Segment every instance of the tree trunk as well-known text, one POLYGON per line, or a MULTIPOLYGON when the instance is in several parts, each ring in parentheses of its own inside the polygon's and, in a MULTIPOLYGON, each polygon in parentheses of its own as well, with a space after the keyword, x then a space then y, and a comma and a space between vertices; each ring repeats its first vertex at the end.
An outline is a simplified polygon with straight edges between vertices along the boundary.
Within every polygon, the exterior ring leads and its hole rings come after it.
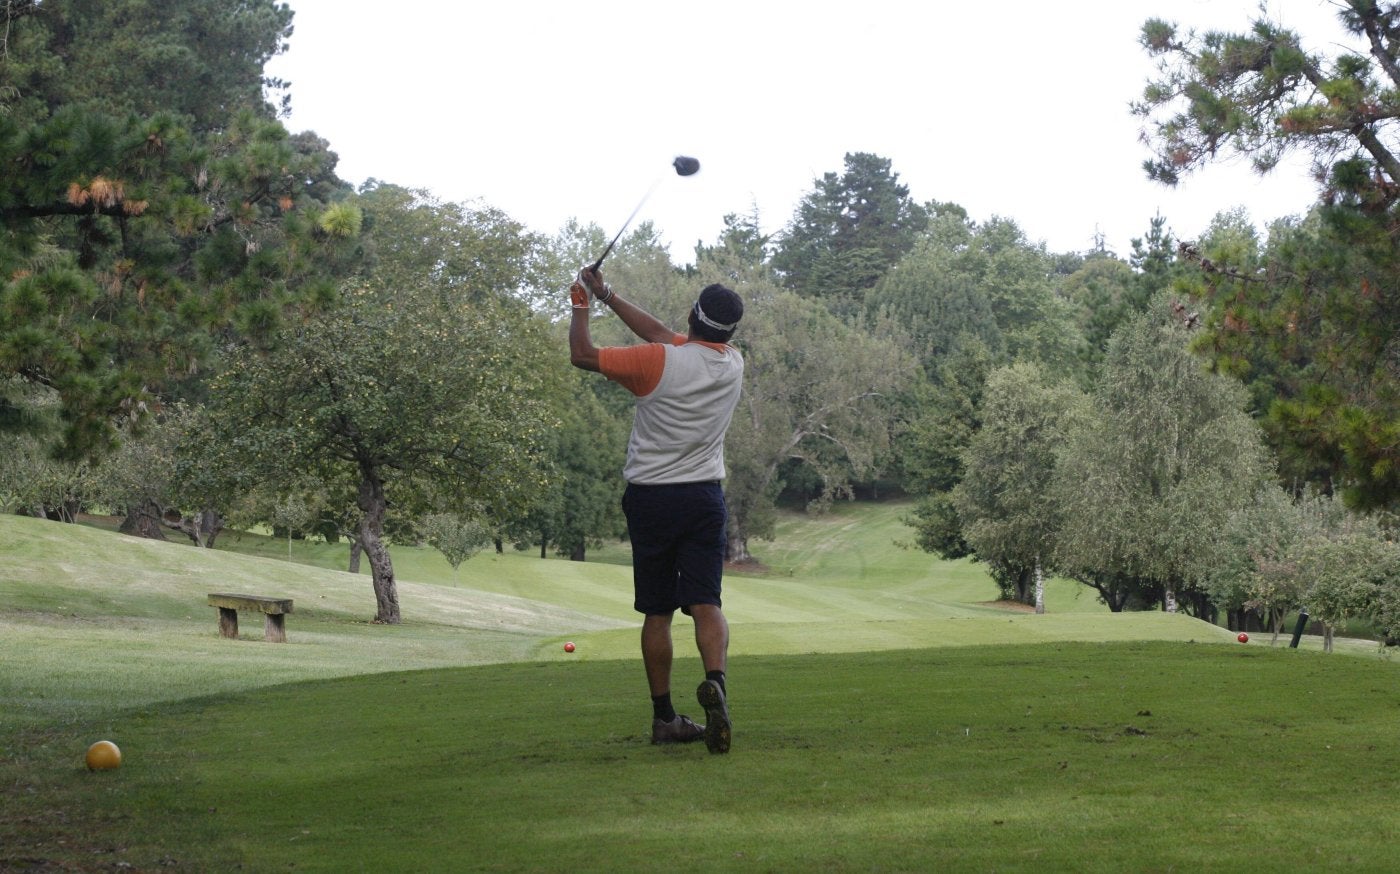
POLYGON ((176 510, 169 510, 163 515, 162 520, 166 527, 182 532, 191 539, 192 543, 198 547, 212 549, 218 534, 222 531, 223 523, 221 515, 214 509, 207 508, 189 516, 184 516, 176 510))
POLYGON ((1164 608, 1167 613, 1174 614, 1178 612, 1176 593, 1173 585, 1169 585, 1165 588, 1164 595, 1164 608))
POLYGON ((1329 623, 1324 623, 1324 652, 1329 653, 1333 653, 1333 626, 1329 623))
POLYGON ((496 554, 500 555, 504 553, 503 544, 503 539, 499 537, 495 537, 493 540, 496 554))
POLYGON ((118 529, 122 533, 162 541, 166 540, 162 526, 161 509, 153 500, 147 500, 137 505, 128 507, 126 516, 118 529))
POLYGON ((743 529, 743 523, 735 513, 729 513, 727 518, 725 532, 725 559, 727 563, 740 564, 753 562, 753 558, 748 549, 748 539, 747 534, 743 529))
POLYGON ((1044 591, 1044 579, 1039 557, 1038 555, 1035 562, 1034 572, 1035 586, 1034 585, 1035 597, 1035 614, 1045 614, 1044 591))
POLYGON ((726 541, 726 562, 736 564, 753 563, 753 558, 747 547, 747 538, 730 535, 726 541))
POLYGON ((194 515, 193 521, 195 529, 199 536, 199 545, 212 550, 215 546, 215 542, 224 527, 222 516, 215 509, 207 508, 194 515))
POLYGON ((580 541, 571 551, 569 557, 571 561, 582 562, 586 561, 586 544, 580 541))
POLYGON ((1035 570, 1021 565, 1016 574, 1015 585, 1015 600, 1020 603, 1029 605, 1033 603, 1034 594, 1033 587, 1035 570))
POLYGON ((348 566, 348 572, 352 574, 358 574, 360 571, 360 564, 362 551, 362 547, 359 539, 358 534, 350 538, 350 550, 348 566))
POLYGON ((388 548, 383 539, 383 528, 387 507, 384 485, 375 466, 369 462, 361 462, 362 477, 358 498, 358 507, 363 512, 358 536, 370 565, 377 610, 374 622, 382 624, 399 624, 401 617, 393 568, 388 548))
POLYGON ((1115 584, 1112 580, 1102 581, 1091 577, 1087 580, 1081 580, 1080 582, 1096 590, 1104 604, 1109 607, 1111 613, 1122 613, 1128 599, 1128 592, 1125 586, 1115 584))
POLYGON ((547 538, 542 536, 540 543, 540 559, 548 559, 548 543, 547 538))

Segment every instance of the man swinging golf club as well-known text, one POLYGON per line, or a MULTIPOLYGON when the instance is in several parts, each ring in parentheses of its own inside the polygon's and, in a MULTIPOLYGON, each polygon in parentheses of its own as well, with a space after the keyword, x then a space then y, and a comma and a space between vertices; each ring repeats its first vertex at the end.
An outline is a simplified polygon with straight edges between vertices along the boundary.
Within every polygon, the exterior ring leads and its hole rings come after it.
POLYGON ((633 548, 635 609, 644 615, 641 648, 653 705, 652 743, 705 741, 710 753, 726 753, 731 745, 731 726, 726 695, 728 626, 721 609, 721 580, 725 553, 727 512, 721 482, 725 475, 724 438, 740 395, 744 364, 740 351, 728 344, 743 314, 743 303, 735 291, 718 284, 705 287, 689 313, 687 335, 678 334, 644 310, 613 292, 595 265, 584 267, 570 289, 572 308, 569 338, 572 365, 599 373, 627 388, 637 399, 624 472, 627 484, 622 503, 633 548), (677 609, 692 617, 705 675, 696 695, 707 716, 704 727, 677 713, 671 701, 672 619, 677 609), (611 308, 644 343, 625 347, 594 347, 589 327, 590 297, 611 308))

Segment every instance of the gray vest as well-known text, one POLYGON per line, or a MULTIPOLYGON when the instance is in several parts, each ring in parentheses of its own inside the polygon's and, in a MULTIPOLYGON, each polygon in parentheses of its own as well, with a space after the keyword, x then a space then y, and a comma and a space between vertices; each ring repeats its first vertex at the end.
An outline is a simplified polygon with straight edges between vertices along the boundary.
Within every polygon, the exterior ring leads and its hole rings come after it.
POLYGON ((665 366, 659 384, 650 394, 637 399, 624 476, 629 483, 648 485, 695 482, 723 479, 726 474, 724 462, 724 438, 740 396, 744 364, 740 351, 730 346, 725 353, 695 342, 677 346, 665 345, 665 366))

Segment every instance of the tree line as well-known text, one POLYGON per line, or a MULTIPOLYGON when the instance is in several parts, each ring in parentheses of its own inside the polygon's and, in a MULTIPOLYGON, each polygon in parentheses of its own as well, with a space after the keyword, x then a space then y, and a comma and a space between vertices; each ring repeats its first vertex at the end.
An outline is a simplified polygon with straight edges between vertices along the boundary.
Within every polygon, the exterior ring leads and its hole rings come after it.
MULTIPOLYGON (((727 441, 730 561, 752 561, 784 501, 819 509, 856 493, 909 495, 914 543, 943 557, 976 556, 1006 596, 1033 603, 1048 573, 1080 580, 1113 609, 1181 609, 1238 627, 1253 615, 1277 629, 1286 613, 1306 606, 1331 629, 1364 614, 1390 629, 1400 605, 1388 516, 1396 497, 1393 335, 1397 263, 1391 217, 1398 191, 1387 151, 1397 9, 1356 0, 1341 14, 1370 51, 1309 56, 1297 36, 1260 21, 1247 34, 1186 34, 1158 19, 1144 25, 1141 44, 1163 62, 1138 105, 1153 155, 1145 170, 1168 185, 1229 149, 1250 155, 1267 171, 1283 146, 1313 150, 1323 185, 1318 202, 1260 235, 1243 212, 1226 210, 1195 240, 1175 240, 1162 216, 1148 217, 1129 251, 1050 252, 1005 216, 977 221, 958 203, 915 201, 888 159, 858 152, 818 179, 777 234, 755 213, 726 215, 723 232, 677 266, 648 223, 624 236, 609 265, 609 282, 678 324, 699 286, 722 281, 745 297, 746 386, 727 441)), ((562 284, 606 242, 598 226, 571 223, 550 236, 524 227, 496 207, 452 203, 378 179, 354 188, 337 177, 331 143, 284 127, 288 88, 262 71, 291 34, 291 10, 272 1, 163 0, 103 3, 3 0, 0 99, 0 209, 0 502, 8 510, 70 519, 86 507, 115 508, 132 534, 181 534, 210 547, 226 527, 268 526, 284 535, 340 539, 369 564, 378 622, 400 621, 391 544, 431 543, 455 566, 482 548, 523 548, 585 560, 589 548, 626 535, 618 503, 631 403, 623 390, 567 367, 562 284)), ((623 326, 600 317, 599 341, 626 342, 623 326)))

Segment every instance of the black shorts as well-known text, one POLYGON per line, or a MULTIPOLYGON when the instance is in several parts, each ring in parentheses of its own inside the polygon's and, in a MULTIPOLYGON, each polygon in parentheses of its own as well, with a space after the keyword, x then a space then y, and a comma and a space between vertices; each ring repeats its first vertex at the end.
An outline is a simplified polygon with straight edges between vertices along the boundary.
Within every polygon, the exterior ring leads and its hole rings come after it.
POLYGON ((722 487, 718 481, 660 485, 627 485, 622 501, 632 543, 634 576, 634 608, 645 615, 662 615, 697 604, 721 605, 721 583, 726 546, 727 513, 722 487))

